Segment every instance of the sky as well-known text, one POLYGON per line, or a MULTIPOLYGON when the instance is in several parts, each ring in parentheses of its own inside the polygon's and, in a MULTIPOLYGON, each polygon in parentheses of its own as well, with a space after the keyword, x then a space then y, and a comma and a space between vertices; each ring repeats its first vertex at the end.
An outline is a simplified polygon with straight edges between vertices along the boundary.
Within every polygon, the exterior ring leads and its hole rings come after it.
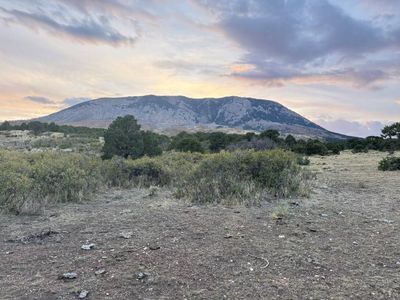
POLYGON ((228 96, 232 95, 274 100, 330 130, 356 136, 378 135, 383 125, 400 120, 400 1, 394 0, 206 0, 0 0, 0 120, 28 119, 48 114, 89 99, 152 94, 159 95, 183 95, 196 98, 228 96))

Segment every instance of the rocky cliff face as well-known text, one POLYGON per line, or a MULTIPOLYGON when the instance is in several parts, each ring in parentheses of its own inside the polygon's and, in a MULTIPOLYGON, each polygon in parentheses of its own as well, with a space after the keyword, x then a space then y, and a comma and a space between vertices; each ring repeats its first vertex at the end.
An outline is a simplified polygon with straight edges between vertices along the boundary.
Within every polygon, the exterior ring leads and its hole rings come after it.
POLYGON ((54 122, 60 124, 105 127, 109 125, 115 118, 129 114, 134 115, 144 128, 162 132, 170 132, 182 130, 199 130, 228 129, 261 131, 267 129, 277 129, 284 133, 321 137, 342 138, 343 136, 330 132, 274 101, 237 97, 194 99, 181 96, 158 96, 148 95, 148 96, 113 98, 103 98, 84 102, 61 111, 38 119, 43 122, 54 122))

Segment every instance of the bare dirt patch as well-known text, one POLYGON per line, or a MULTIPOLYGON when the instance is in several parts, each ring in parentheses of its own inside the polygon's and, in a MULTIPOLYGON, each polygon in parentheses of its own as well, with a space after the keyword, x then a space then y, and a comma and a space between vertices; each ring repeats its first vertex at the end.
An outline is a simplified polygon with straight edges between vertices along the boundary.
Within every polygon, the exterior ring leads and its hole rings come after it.
POLYGON ((400 299, 400 213, 400 172, 381 172, 377 170, 378 161, 386 154, 378 153, 358 154, 344 153, 338 156, 312 158, 311 168, 317 172, 316 189, 309 199, 291 199, 265 204, 260 207, 191 206, 175 199, 166 190, 149 197, 149 190, 111 190, 98 196, 93 202, 52 207, 40 216, 14 216, 0 215, 0 299, 77 299, 81 291, 89 291, 87 299, 310 299, 400 299), (63 274, 72 272, 77 274, 75 279, 61 279, 63 274), (83 250, 80 246, 94 244, 90 250, 83 250))

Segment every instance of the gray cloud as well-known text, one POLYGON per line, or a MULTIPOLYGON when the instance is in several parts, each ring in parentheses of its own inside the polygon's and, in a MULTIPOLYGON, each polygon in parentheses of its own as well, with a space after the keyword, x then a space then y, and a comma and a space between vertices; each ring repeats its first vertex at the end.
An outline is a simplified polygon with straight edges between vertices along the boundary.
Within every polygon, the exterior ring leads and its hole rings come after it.
POLYGON ((303 82, 324 79, 328 82, 349 82, 352 86, 359 87, 369 85, 374 87, 377 82, 391 78, 393 70, 389 67, 382 66, 366 67, 370 62, 369 57, 385 51, 392 51, 400 47, 400 24, 383 23, 370 19, 358 19, 350 15, 340 7, 327 0, 315 1, 311 0, 231 1, 221 1, 199 0, 198 3, 208 7, 209 11, 217 18, 216 26, 229 38, 235 42, 247 52, 237 64, 250 64, 253 68, 249 70, 232 72, 231 76, 281 86, 285 81, 302 79, 303 82))
POLYGON ((27 96, 23 98, 25 99, 34 102, 42 104, 52 105, 56 103, 55 102, 45 97, 39 96, 27 96))
POLYGON ((103 15, 97 16, 87 15, 75 17, 76 13, 70 11, 66 12, 61 10, 54 11, 49 9, 41 9, 37 11, 26 11, 15 9, 7 9, 0 7, 0 11, 3 16, 0 15, 0 19, 9 24, 19 24, 32 29, 41 29, 49 33, 59 37, 66 37, 82 43, 101 43, 116 46, 124 44, 128 45, 135 43, 136 37, 127 36, 121 33, 111 25, 110 18, 103 15))

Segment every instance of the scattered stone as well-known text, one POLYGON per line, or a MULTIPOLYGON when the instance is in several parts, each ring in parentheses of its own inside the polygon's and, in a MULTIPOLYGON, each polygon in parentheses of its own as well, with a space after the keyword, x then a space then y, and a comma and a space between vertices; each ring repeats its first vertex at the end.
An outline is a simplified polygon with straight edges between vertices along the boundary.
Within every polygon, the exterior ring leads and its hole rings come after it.
POLYGON ((153 245, 149 245, 149 249, 152 250, 159 250, 160 248, 160 246, 155 244, 151 244, 153 245))
POLYGON ((145 272, 138 272, 136 275, 137 280, 143 280, 147 278, 150 274, 145 272))
POLYGON ((81 246, 81 249, 84 250, 90 250, 94 248, 95 246, 96 245, 92 243, 90 244, 85 244, 81 246))
POLYGON ((96 276, 101 275, 106 273, 106 270, 104 269, 98 269, 100 270, 96 270, 95 273, 96 276))
POLYGON ((233 236, 231 234, 227 234, 223 237, 226 239, 232 238, 233 236))
POLYGON ((328 214, 324 213, 321 213, 320 216, 323 217, 328 217, 328 214))
POLYGON ((64 273, 58 277, 60 278, 58 279, 69 280, 76 279, 77 277, 77 273, 75 272, 66 272, 68 273, 64 273))
POLYGON ((118 236, 125 239, 130 239, 132 237, 133 233, 131 232, 123 232, 118 236))
POLYGON ((300 206, 300 203, 298 202, 290 202, 291 205, 296 206, 300 206))
POLYGON ((239 210, 235 210, 233 211, 235 214, 239 214, 241 212, 239 210))
POLYGON ((279 235, 278 237, 281 239, 285 238, 285 235, 279 235))
POLYGON ((373 221, 374 221, 390 224, 394 222, 394 221, 386 219, 373 219, 373 221))
POLYGON ((15 252, 13 251, 6 251, 5 253, 6 255, 13 254, 15 252))
POLYGON ((84 299, 88 296, 89 292, 85 290, 82 290, 79 295, 78 298, 80 299, 84 299))
POLYGON ((314 228, 309 228, 307 229, 311 232, 317 232, 318 230, 314 228))

